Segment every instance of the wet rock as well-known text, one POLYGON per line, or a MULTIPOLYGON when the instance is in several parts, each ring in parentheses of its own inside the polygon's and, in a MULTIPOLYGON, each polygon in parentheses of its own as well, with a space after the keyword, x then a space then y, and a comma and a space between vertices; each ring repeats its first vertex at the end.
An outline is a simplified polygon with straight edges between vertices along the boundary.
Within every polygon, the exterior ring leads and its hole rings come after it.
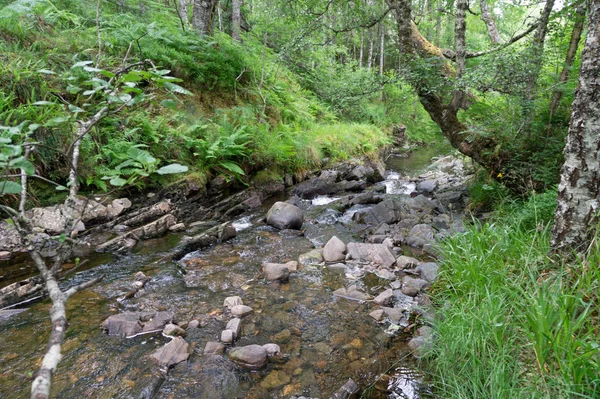
POLYGON ((347 243, 347 254, 346 259, 350 260, 351 259, 366 262, 383 267, 388 268, 394 264, 397 261, 387 245, 379 244, 347 243))
POLYGON ((263 265, 263 272, 267 280, 272 281, 278 280, 284 282, 288 281, 289 277, 289 268, 285 264, 265 263, 263 265))
POLYGON ((411 352, 415 357, 419 358, 427 356, 430 352, 432 348, 433 332, 431 328, 426 326, 423 326, 417 330, 417 336, 412 338, 408 343, 408 347, 411 352))
POLYGON ((406 276, 403 279, 403 284, 401 290, 403 294, 413 297, 417 295, 420 291, 430 284, 425 280, 406 276))
POLYGON ((462 203, 463 193, 458 191, 447 191, 445 192, 436 194, 435 197, 440 203, 444 207, 446 207, 454 210, 462 208, 462 203))
POLYGON ((199 328, 200 324, 199 320, 195 319, 191 321, 188 324, 187 328, 188 330, 193 329, 199 328))
POLYGON ((298 260, 299 264, 304 265, 302 266, 317 264, 321 263, 323 260, 323 254, 322 256, 323 249, 319 248, 310 251, 304 254, 300 255, 298 260))
POLYGON ((347 288, 341 288, 333 292, 334 296, 363 301, 371 300, 372 297, 365 293, 357 287, 353 285, 347 288))
POLYGON ((182 337, 175 337, 172 341, 155 351, 151 356, 153 358, 163 367, 170 367, 187 360, 189 356, 189 345, 182 337))
POLYGON ((141 239, 148 239, 158 237, 166 234, 169 228, 176 223, 175 215, 167 214, 154 221, 128 232, 121 236, 117 237, 102 244, 97 247, 97 251, 113 251, 121 248, 125 248, 131 245, 127 242, 132 240, 136 242, 141 239))
POLYGON ((345 259, 346 248, 346 244, 336 236, 333 236, 327 243, 324 247, 322 255, 324 260, 328 262, 336 262, 341 261, 345 259))
POLYGON ((402 283, 400 280, 396 280, 390 283, 390 287, 395 290, 401 289, 402 283))
POLYGON ((426 224, 418 224, 413 227, 410 232, 406 240, 407 244, 414 247, 422 247, 432 242, 434 238, 434 232, 432 227, 426 224))
POLYGON ((364 215, 364 222, 373 225, 378 225, 383 223, 392 224, 397 222, 408 212, 408 208, 406 204, 402 199, 393 197, 394 198, 388 198, 376 205, 364 215))
POLYGON ((177 223, 169 227, 169 231, 174 232, 185 231, 186 227, 187 226, 183 223, 177 223))
POLYGON ((288 261, 290 262, 286 262, 285 265, 288 269, 290 273, 295 272, 298 270, 298 265, 299 265, 297 261, 288 261))
POLYGON ((323 342, 316 342, 318 343, 314 344, 314 349, 318 352, 324 355, 328 355, 332 352, 332 348, 330 346, 323 342))
POLYGON ((427 282, 432 283, 437 277, 439 269, 439 264, 432 262, 428 262, 422 264, 418 266, 415 270, 421 274, 421 275, 427 282))
POLYGON ((231 344, 233 343, 235 339, 235 335, 233 331, 229 330, 223 330, 221 333, 220 339, 222 343, 227 344, 231 344))
POLYGON ((384 312, 382 309, 378 309, 373 311, 368 315, 371 317, 375 320, 379 322, 383 320, 384 312))
POLYGON ((137 281, 144 282, 144 283, 150 280, 150 278, 146 276, 143 272, 139 271, 134 275, 134 279, 137 281))
POLYGON ((349 180, 366 180, 373 177, 374 171, 372 167, 364 165, 358 165, 355 167, 347 174, 346 179, 349 180))
POLYGON ((376 297, 374 298, 374 302, 380 305, 388 306, 392 303, 394 296, 393 292, 391 289, 387 289, 376 297))
POLYGON ((445 230, 450 228, 451 220, 449 216, 445 214, 441 214, 437 216, 434 216, 432 220, 433 226, 439 230, 445 230))
POLYGON ((223 306, 228 308, 229 309, 230 309, 235 306, 242 305, 243 305, 243 301, 242 301, 241 297, 237 296, 230 296, 232 297, 227 297, 224 301, 223 306))
POLYGON ((351 379, 350 379, 330 398, 333 399, 348 399, 359 391, 359 386, 351 379))
POLYGON ((127 312, 120 314, 111 316, 103 322, 101 328, 107 331, 108 335, 126 337, 135 335, 141 333, 144 325, 140 320, 140 314, 137 312, 127 312))
POLYGON ((286 329, 281 331, 273 336, 274 341, 275 341, 279 343, 284 344, 290 341, 291 337, 291 334, 290 330, 286 329))
POLYGON ((233 316, 238 317, 243 317, 253 312, 253 310, 251 307, 243 305, 238 305, 234 306, 230 309, 233 316))
POLYGON ((321 172, 320 177, 313 178, 301 183, 297 184, 292 191, 291 194, 306 199, 311 199, 319 195, 326 195, 334 193, 336 189, 335 184, 338 178, 338 171, 325 170, 321 172))
POLYGON ((267 355, 270 357, 277 355, 279 355, 281 352, 279 345, 273 343, 269 343, 261 346, 267 351, 267 355))
POLYGON ((378 159, 374 160, 368 160, 367 165, 373 169, 373 175, 367 178, 370 183, 374 183, 383 181, 386 177, 386 172, 385 165, 382 160, 378 159))
POLYGON ((237 233, 230 221, 211 228, 202 233, 192 236, 184 236, 173 252, 173 259, 178 260, 188 253, 197 250, 213 245, 219 242, 224 242, 232 238, 236 237, 237 233))
POLYGON ((169 336, 174 336, 172 337, 178 336, 185 337, 186 335, 186 331, 182 328, 174 324, 167 324, 164 328, 163 330, 163 334, 169 336))
POLYGON ((240 347, 232 349, 229 353, 229 358, 237 364, 249 369, 254 370, 264 367, 267 363, 268 354, 266 349, 261 346, 253 344, 248 346, 240 347))
POLYGON ((394 323, 398 323, 404 318, 404 314, 402 310, 398 308, 384 307, 382 309, 385 315, 394 323))
POLYGON ((228 322, 226 326, 226 330, 231 330, 234 334, 234 338, 236 338, 239 336, 241 329, 241 325, 242 323, 240 318, 233 318, 228 322))
POLYGON ((418 266, 421 262, 415 258, 407 256, 401 255, 403 256, 399 256, 396 260, 396 266, 401 270, 413 268, 418 266))
POLYGON ((301 229, 304 220, 302 210, 294 205, 278 201, 270 209, 267 214, 267 223, 279 229, 301 229))
POLYGON ((417 184, 417 191, 420 192, 429 194, 433 192, 437 188, 438 184, 437 180, 424 180, 426 181, 422 181, 417 184))
POLYGON ((375 274, 379 277, 385 279, 390 280, 394 280, 396 277, 396 275, 392 272, 386 269, 379 269, 381 270, 377 270, 375 274))
POLYGON ((132 206, 132 202, 126 198, 122 198, 120 199, 116 199, 111 202, 106 208, 107 215, 111 218, 114 218, 120 215, 124 210, 128 209, 132 206))
POLYGON ((212 341, 208 341, 205 345, 203 353, 206 355, 220 355, 224 353, 225 351, 225 347, 223 344, 216 342, 212 341))
POLYGON ((356 192, 365 190, 367 187, 367 183, 364 181, 341 181, 335 185, 335 191, 339 191, 356 192))
POLYGON ((346 269, 346 265, 343 263, 336 263, 334 264, 329 264, 327 265, 327 269, 338 270, 344 270, 346 269))
POLYGON ((265 389, 270 390, 287 384, 291 381, 289 376, 283 371, 277 370, 273 370, 260 382, 260 386, 265 389))
POLYGON ((374 195, 373 193, 367 192, 368 193, 364 193, 358 194, 353 197, 352 198, 350 202, 353 205, 363 205, 376 204, 382 201, 383 197, 379 195, 374 195))

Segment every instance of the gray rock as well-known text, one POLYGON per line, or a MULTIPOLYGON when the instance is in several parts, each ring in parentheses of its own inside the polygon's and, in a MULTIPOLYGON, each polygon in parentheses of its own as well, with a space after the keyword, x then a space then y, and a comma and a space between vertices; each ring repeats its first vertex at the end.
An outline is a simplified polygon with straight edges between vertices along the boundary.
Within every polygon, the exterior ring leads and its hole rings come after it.
POLYGON ((299 256, 298 263, 304 266, 318 264, 322 262, 323 258, 322 254, 323 250, 322 248, 317 248, 299 256))
POLYGON ((267 364, 268 353, 266 349, 262 346, 257 345, 253 344, 248 346, 240 347, 232 349, 229 353, 229 358, 234 362, 246 368, 253 370, 259 369, 263 367, 267 364))
POLYGON ((374 173, 375 173, 372 167, 363 165, 357 165, 355 168, 350 171, 346 177, 347 180, 366 180, 373 177, 374 173))
POLYGON ((203 353, 206 355, 220 355, 224 353, 225 351, 225 347, 223 344, 216 342, 212 341, 208 341, 205 346, 203 353))
POLYGON ((299 265, 297 261, 289 261, 284 264, 288 269, 290 273, 295 272, 299 269, 298 268, 299 265))
POLYGON ((401 288, 402 284, 402 282, 398 280, 396 280, 390 283, 390 287, 395 290, 397 290, 401 288))
POLYGON ((365 293, 357 287, 353 285, 347 288, 341 288, 333 292, 333 295, 336 296, 355 300, 364 301, 371 300, 372 297, 365 293))
POLYGON ((413 227, 410 232, 406 240, 407 244, 414 247, 423 247, 423 246, 431 243, 434 239, 434 233, 433 229, 430 225, 424 224, 418 224, 413 227))
POLYGON ((163 330, 163 334, 169 336, 174 336, 172 337, 178 336, 185 337, 186 335, 186 331, 182 328, 174 324, 169 323, 165 326, 163 330))
POLYGON ((448 191, 436 194, 435 197, 440 203, 443 206, 454 210, 462 208, 462 203, 463 193, 458 191, 448 191))
POLYGON ((278 280, 283 282, 288 281, 290 272, 288 267, 284 264, 264 263, 263 266, 263 272, 267 280, 272 281, 278 280))
POLYGON ((319 177, 313 178, 301 183, 297 184, 291 192, 291 194, 306 199, 311 199, 318 195, 325 195, 334 193, 336 190, 335 184, 338 178, 338 171, 323 170, 319 177))
POLYGON ((351 259, 366 262, 383 267, 388 268, 394 264, 396 260, 393 254, 387 245, 381 244, 348 243, 347 248, 347 255, 346 259, 351 259))
POLYGON ((431 339, 424 336, 418 336, 412 338, 408 343, 408 347, 412 355, 418 358, 424 357, 431 351, 432 345, 431 339))
POLYGON ((330 398, 333 399, 348 399, 350 398, 359 391, 359 386, 351 379, 350 379, 330 398))
POLYGON ((267 351, 267 355, 270 357, 280 354, 281 352, 280 346, 276 344, 272 343, 269 343, 261 346, 267 351))
POLYGON ((330 262, 336 262, 341 261, 345 259, 346 248, 346 244, 336 236, 333 236, 327 243, 324 247, 322 255, 325 261, 330 262))
POLYGON ((379 195, 375 195, 372 193, 368 192, 366 193, 362 193, 358 194, 353 197, 352 198, 350 202, 353 205, 361 205, 376 204, 382 201, 383 197, 379 195))
POLYGON ((163 367, 170 367, 187 360, 189 356, 189 345, 182 337, 175 337, 172 341, 155 351, 151 356, 153 358, 163 367))
POLYGON ((377 309, 368 314, 375 320, 379 322, 383 320, 384 312, 385 311, 381 309, 377 309))
POLYGON ((437 180, 424 180, 426 181, 422 181, 417 184, 417 191, 424 193, 432 193, 437 188, 438 184, 437 180))
POLYGON ((304 220, 302 210, 294 205, 278 201, 270 209, 267 214, 267 223, 279 229, 301 229, 304 220))
POLYGON ((195 319, 188 323, 187 329, 195 329, 199 327, 200 325, 200 324, 199 320, 195 319))
POLYGON ((450 228, 451 220, 449 216, 445 214, 441 214, 437 216, 434 216, 432 220, 433 226, 439 230, 445 230, 450 228))
POLYGON ((439 269, 439 264, 432 262, 428 262, 422 264, 418 266, 415 270, 420 273, 423 278, 431 284, 437 277, 439 269))
POLYGON ((233 343, 235 339, 235 335, 233 331, 229 330, 224 330, 221 332, 221 336, 220 339, 222 343, 227 344, 231 344, 233 343))
POLYGON ((404 314, 402 309, 387 307, 383 307, 382 309, 385 314, 392 322, 397 324, 398 323, 404 318, 404 314))
POLYGON ((242 323, 240 318, 233 318, 228 322, 226 326, 226 330, 229 330, 233 332, 235 337, 238 338, 241 330, 241 323, 242 323))
POLYGON ((101 328, 106 331, 109 335, 114 336, 129 337, 141 333, 157 331, 161 331, 165 325, 172 322, 174 317, 173 312, 127 312, 111 316, 102 323, 101 328))
POLYGON ((243 317, 253 312, 253 310, 251 307, 243 305, 236 305, 231 308, 231 312, 233 316, 238 317, 243 317))
POLYGON ((382 270, 377 270, 375 273, 378 277, 389 280, 394 280, 396 277, 396 275, 392 272, 386 269, 380 269, 382 270))
POLYGON ((403 256, 399 256, 396 260, 396 266, 402 270, 407 269, 413 268, 417 266, 421 263, 420 261, 412 257, 401 255, 403 256))
POLYGON ((174 232, 184 231, 186 229, 186 225, 183 223, 177 223, 169 227, 169 231, 174 232))
POLYGON ((373 169, 373 174, 371 177, 367 177, 367 179, 370 183, 374 183, 379 182, 385 180, 386 176, 385 164, 379 159, 375 160, 371 160, 366 163, 373 169))
POLYGON ((223 306, 229 308, 227 309, 231 309, 233 306, 242 305, 243 305, 243 301, 242 301, 241 297, 237 296, 230 296, 232 297, 227 297, 224 301, 223 306))
POLYGON ((384 223, 389 224, 395 223, 402 219, 404 215, 408 212, 408 208, 406 202, 400 198, 392 197, 393 198, 388 198, 376 205, 364 215, 364 222, 368 224, 377 225, 384 223))
POLYGON ((131 201, 125 197, 120 199, 116 199, 111 202, 106 208, 107 213, 110 218, 114 218, 120 215, 124 210, 129 209, 132 205, 131 201))
POLYGON ((428 281, 421 279, 417 279, 407 276, 403 277, 403 285, 401 290, 403 294, 413 297, 417 295, 420 291, 429 285, 428 281))
POLYGON ((394 297, 393 291, 391 289, 387 289, 376 297, 374 298, 374 302, 380 305, 388 306, 391 305, 394 297))

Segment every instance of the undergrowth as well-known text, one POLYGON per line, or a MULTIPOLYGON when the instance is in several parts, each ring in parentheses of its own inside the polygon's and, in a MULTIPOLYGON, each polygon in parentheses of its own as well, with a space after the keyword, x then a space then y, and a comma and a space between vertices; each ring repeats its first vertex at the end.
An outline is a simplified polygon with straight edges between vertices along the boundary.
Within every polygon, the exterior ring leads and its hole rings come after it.
POLYGON ((555 205, 556 193, 552 191, 520 203, 506 203, 500 208, 496 221, 482 225, 476 224, 465 233, 447 239, 440 247, 441 268, 440 281, 434 286, 433 294, 440 316, 435 323, 435 340, 431 359, 427 364, 439 398, 598 398, 600 394, 600 347, 598 343, 600 300, 600 247, 597 242, 588 258, 568 264, 557 258, 549 257, 550 225, 555 205))

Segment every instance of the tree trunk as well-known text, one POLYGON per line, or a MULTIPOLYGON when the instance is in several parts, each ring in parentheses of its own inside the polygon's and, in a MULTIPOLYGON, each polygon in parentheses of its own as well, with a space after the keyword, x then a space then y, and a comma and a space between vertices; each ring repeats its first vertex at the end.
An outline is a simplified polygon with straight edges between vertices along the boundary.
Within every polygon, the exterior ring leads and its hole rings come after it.
POLYGON ((488 31, 488 35, 492 43, 496 45, 503 42, 498 30, 493 16, 486 1, 487 0, 480 0, 481 18, 484 22, 488 31))
POLYGON ((361 40, 360 44, 359 61, 359 68, 363 68, 364 49, 364 30, 361 29, 361 40))
POLYGON ((370 30, 369 35, 369 47, 368 51, 367 68, 370 69, 371 69, 372 66, 373 56, 374 45, 373 32, 374 31, 370 30))
POLYGON ((232 23, 231 30, 231 36, 234 41, 241 42, 240 34, 241 28, 241 19, 240 4, 240 0, 232 0, 232 8, 231 25, 232 23))
POLYGON ((583 52, 578 86, 573 104, 571 120, 566 145, 564 151, 565 161, 561 170, 561 181, 559 186, 558 205, 555 216, 551 245, 555 252, 569 254, 573 251, 584 254, 589 247, 597 230, 600 195, 600 52, 600 0, 590 1, 588 31, 583 52))
POLYGON ((383 75, 384 69, 384 65, 385 43, 385 31, 383 23, 381 23, 380 26, 380 44, 379 65, 379 75, 383 75))
POLYGON ((218 4, 218 0, 193 0, 193 11, 192 24, 194 29, 201 35, 212 35, 213 32, 215 11, 218 4))
POLYGON ((549 110, 550 118, 552 118, 562 99, 563 93, 562 86, 569 80, 570 70, 574 61, 581 37, 585 20, 585 6, 583 5, 576 7, 575 23, 572 31, 569 45, 565 59, 565 63, 559 77, 559 87, 553 91, 550 102, 549 110))
POLYGON ((179 16, 184 23, 185 27, 189 28, 190 26, 188 14, 188 0, 180 0, 179 16))

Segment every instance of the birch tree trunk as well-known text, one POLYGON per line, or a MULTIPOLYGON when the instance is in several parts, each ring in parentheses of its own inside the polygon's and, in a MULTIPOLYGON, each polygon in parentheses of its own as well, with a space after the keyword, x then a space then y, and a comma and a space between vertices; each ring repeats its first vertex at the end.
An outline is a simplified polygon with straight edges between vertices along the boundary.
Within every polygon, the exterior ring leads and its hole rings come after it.
POLYGON ((181 19, 184 23, 187 28, 191 27, 190 26, 188 14, 188 1, 190 0, 180 0, 180 4, 179 13, 181 19))
POLYGON ((364 49, 364 30, 361 29, 361 39, 360 43, 359 62, 359 68, 363 68, 364 49))
POLYGON ((481 18, 486 25, 488 35, 492 43, 497 45, 503 42, 496 25, 493 15, 490 10, 486 0, 480 0, 481 18))
POLYGON ((374 31, 370 30, 369 35, 369 47, 368 51, 367 68, 371 70, 373 58, 374 41, 373 36, 373 32, 374 31))
POLYGON ((241 42, 240 34, 241 28, 241 17, 240 4, 240 0, 232 0, 231 32, 231 36, 234 41, 241 42))
MULTIPOLYGON (((568 81, 570 74, 570 69, 575 59, 582 33, 585 20, 585 6, 578 6, 575 11, 575 23, 572 31, 569 45, 565 59, 565 63, 561 71, 559 78, 559 85, 563 85, 568 81)), ((549 109, 550 119, 552 116, 558 107, 562 99, 563 93, 562 89, 560 87, 552 92, 549 109)))
POLYGON ((384 70, 384 66, 385 44, 385 30, 384 25, 382 22, 380 25, 380 44, 379 65, 379 75, 383 75, 384 70))
POLYGON ((218 0, 193 0, 193 11, 192 24, 194 29, 201 35, 212 35, 214 26, 214 18, 216 10, 218 4, 218 0))
POLYGON ((559 186, 558 205, 555 216, 551 244, 553 251, 570 255, 571 251, 582 254, 588 249, 597 230, 600 194, 600 0, 590 0, 588 31, 583 52, 578 86, 573 104, 571 120, 566 145, 564 151, 565 161, 561 170, 561 181, 559 186))

